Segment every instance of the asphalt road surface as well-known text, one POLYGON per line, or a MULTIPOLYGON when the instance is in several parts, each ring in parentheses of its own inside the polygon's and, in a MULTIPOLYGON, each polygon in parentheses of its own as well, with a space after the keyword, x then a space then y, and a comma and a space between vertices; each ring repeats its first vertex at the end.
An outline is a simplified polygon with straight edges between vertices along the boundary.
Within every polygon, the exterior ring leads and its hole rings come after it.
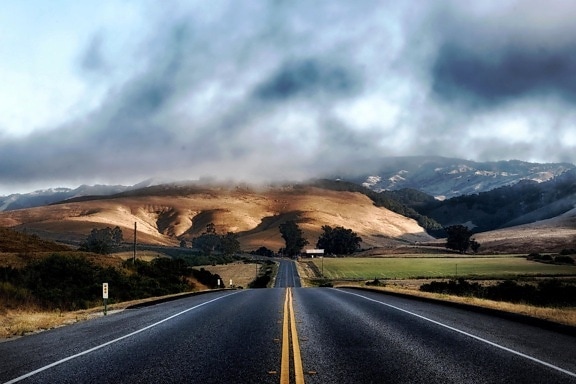
POLYGON ((49 383, 576 383, 576 337, 500 318, 435 304, 353 289, 296 288, 298 280, 289 277, 292 266, 287 262, 281 265, 276 283, 283 286, 277 288, 214 292, 137 309, 130 309, 92 320, 0 343, 0 382, 49 383))
POLYGON ((282 260, 279 262, 279 266, 274 287, 276 288, 291 287, 301 287, 301 283, 299 275, 297 270, 296 265, 293 261, 289 260, 282 260))

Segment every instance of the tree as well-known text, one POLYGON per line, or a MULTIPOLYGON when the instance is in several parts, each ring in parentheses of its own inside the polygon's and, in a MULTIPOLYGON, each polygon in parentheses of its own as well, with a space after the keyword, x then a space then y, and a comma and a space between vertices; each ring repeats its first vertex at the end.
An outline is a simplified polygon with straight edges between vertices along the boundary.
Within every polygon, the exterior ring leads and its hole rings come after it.
POLYGON ((80 250, 102 254, 108 254, 121 245, 123 238, 122 230, 117 226, 113 229, 107 227, 103 229, 98 229, 94 228, 83 243, 81 245, 80 250))
POLYGON ((212 223, 207 224, 205 234, 217 234, 215 224, 211 222, 212 223))
POLYGON ((251 254, 256 255, 262 256, 273 257, 274 256, 274 252, 266 247, 264 246, 262 246, 257 249, 258 250, 252 251, 251 250, 251 254))
POLYGON ((474 253, 477 253, 480 247, 480 245, 473 237, 470 241, 470 247, 474 253))
POLYGON ((298 255, 301 251, 303 247, 310 243, 303 237, 303 233, 295 221, 289 220, 279 226, 280 233, 285 242, 285 246, 284 251, 288 256, 293 256, 298 255))
POLYGON ((206 231, 202 233, 199 237, 194 238, 192 241, 192 247, 200 250, 203 254, 210 255, 214 251, 216 251, 220 244, 220 239, 216 232, 214 223, 209 223, 206 227, 206 231))
POLYGON ((238 240, 238 235, 232 232, 229 232, 224 235, 217 235, 214 223, 209 223, 206 228, 206 231, 199 236, 193 239, 192 243, 192 247, 200 250, 204 254, 209 255, 213 252, 220 252, 226 255, 231 255, 240 251, 240 244, 238 240))
POLYGON ((240 244, 238 240, 238 235, 232 232, 229 232, 225 235, 220 236, 220 246, 219 248, 224 255, 232 255, 236 253, 240 252, 240 244))
POLYGON ((455 250, 461 253, 465 253, 469 249, 472 244, 474 249, 476 250, 481 246, 474 240, 471 241, 472 232, 464 225, 454 225, 445 228, 447 236, 446 248, 455 250))
POLYGON ((123 240, 123 235, 122 231, 119 226, 116 226, 112 231, 112 238, 113 246, 116 247, 120 246, 122 243, 124 239, 123 240))
POLYGON ((323 232, 320 236, 316 245, 317 248, 324 249, 327 254, 350 254, 359 249, 362 239, 356 233, 349 229, 339 226, 335 228, 326 225, 322 227, 323 232))

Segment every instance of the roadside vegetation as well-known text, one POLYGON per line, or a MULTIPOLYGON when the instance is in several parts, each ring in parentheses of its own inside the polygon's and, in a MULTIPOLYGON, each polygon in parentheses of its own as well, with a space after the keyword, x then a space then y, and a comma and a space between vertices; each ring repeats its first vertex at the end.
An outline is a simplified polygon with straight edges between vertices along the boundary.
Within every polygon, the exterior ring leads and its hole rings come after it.
MULTIPOLYGON (((137 251, 143 255, 132 259, 132 253, 121 247, 122 234, 120 228, 93 229, 78 250, 5 228, 0 228, 0 338, 24 334, 39 329, 44 329, 87 318, 102 308, 102 283, 106 282, 109 286, 109 297, 108 304, 112 307, 140 300, 208 289, 224 288, 226 283, 218 273, 209 271, 210 266, 223 265, 230 263, 254 263, 254 261, 222 251, 235 249, 236 237, 229 234, 219 235, 209 229, 199 236, 199 243, 204 246, 212 240, 217 240, 210 246, 198 249, 183 247, 143 247, 137 251)), ((245 284, 255 288, 270 286, 276 271, 274 262, 266 260, 258 262, 263 265, 257 268, 258 272, 245 284)))
POLYGON ((461 296, 467 296, 497 301, 504 301, 514 303, 520 303, 546 307, 571 307, 576 306, 576 281, 573 280, 565 281, 558 279, 545 279, 534 282, 526 283, 521 283, 511 280, 507 280, 499 282, 493 285, 483 285, 477 282, 467 280, 463 278, 446 281, 435 281, 424 284, 420 287, 420 291, 461 296))
POLYGON ((191 268, 182 259, 158 258, 148 262, 137 260, 125 261, 121 268, 99 266, 91 262, 81 255, 62 255, 55 253, 45 258, 31 263, 24 268, 0 267, 0 299, 3 308, 14 309, 24 306, 30 306, 45 310, 73 311, 100 305, 102 294, 102 283, 107 282, 110 287, 110 303, 198 290, 198 283, 209 288, 218 288, 220 276, 212 274, 204 269, 199 270, 191 268))

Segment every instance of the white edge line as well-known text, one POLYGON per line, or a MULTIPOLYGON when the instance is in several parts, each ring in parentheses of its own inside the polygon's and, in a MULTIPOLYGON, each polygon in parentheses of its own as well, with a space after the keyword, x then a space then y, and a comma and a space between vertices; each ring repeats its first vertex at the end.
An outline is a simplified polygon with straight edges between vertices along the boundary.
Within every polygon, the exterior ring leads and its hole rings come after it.
POLYGON ((164 319, 133 332, 102 344, 92 348, 71 356, 65 358, 40 368, 21 376, 6 382, 3 384, 13 384, 61 364, 81 356, 86 355, 102 348, 138 334, 184 314, 195 309, 240 292, 241 291, 237 291, 205 302, 170 316, 164 319))
POLYGON ((464 331, 420 315, 398 307, 355 293, 349 292, 339 289, 334 289, 344 293, 356 296, 394 309, 416 317, 467 336, 492 346, 540 364, 558 371, 573 377, 576 377, 576 373, 572 372, 523 353, 492 342, 464 331))

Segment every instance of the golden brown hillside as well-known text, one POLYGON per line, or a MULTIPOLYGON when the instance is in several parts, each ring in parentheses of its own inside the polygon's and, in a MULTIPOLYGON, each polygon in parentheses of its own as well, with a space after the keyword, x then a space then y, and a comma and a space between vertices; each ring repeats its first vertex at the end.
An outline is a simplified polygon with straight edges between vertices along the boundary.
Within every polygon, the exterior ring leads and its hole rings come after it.
POLYGON ((278 229, 279 225, 289 219, 296 220, 313 248, 324 225, 341 226, 352 229, 363 239, 363 247, 376 247, 427 241, 432 239, 415 221, 383 208, 376 207, 368 197, 359 193, 331 191, 312 187, 288 187, 257 190, 244 188, 205 188, 201 189, 165 187, 160 194, 157 189, 118 197, 75 202, 0 213, 0 226, 22 228, 46 238, 77 243, 84 239, 93 227, 119 226, 123 230, 126 241, 131 241, 135 222, 137 226, 139 243, 177 245, 181 239, 190 240, 204 231, 208 223, 214 223, 219 233, 234 232, 240 235, 239 239, 244 250, 249 250, 264 246, 276 250, 284 245, 278 229))
POLYGON ((24 232, 19 232, 6 228, 0 227, 0 253, 6 252, 7 253, 28 253, 37 252, 60 251, 69 251, 70 248, 53 242, 44 240, 34 235, 29 235, 24 232))
POLYGON ((549 219, 527 224, 481 233, 475 236, 477 240, 481 245, 481 251, 487 251, 517 253, 548 252, 557 252, 569 248, 576 249, 576 208, 559 216, 549 219))

